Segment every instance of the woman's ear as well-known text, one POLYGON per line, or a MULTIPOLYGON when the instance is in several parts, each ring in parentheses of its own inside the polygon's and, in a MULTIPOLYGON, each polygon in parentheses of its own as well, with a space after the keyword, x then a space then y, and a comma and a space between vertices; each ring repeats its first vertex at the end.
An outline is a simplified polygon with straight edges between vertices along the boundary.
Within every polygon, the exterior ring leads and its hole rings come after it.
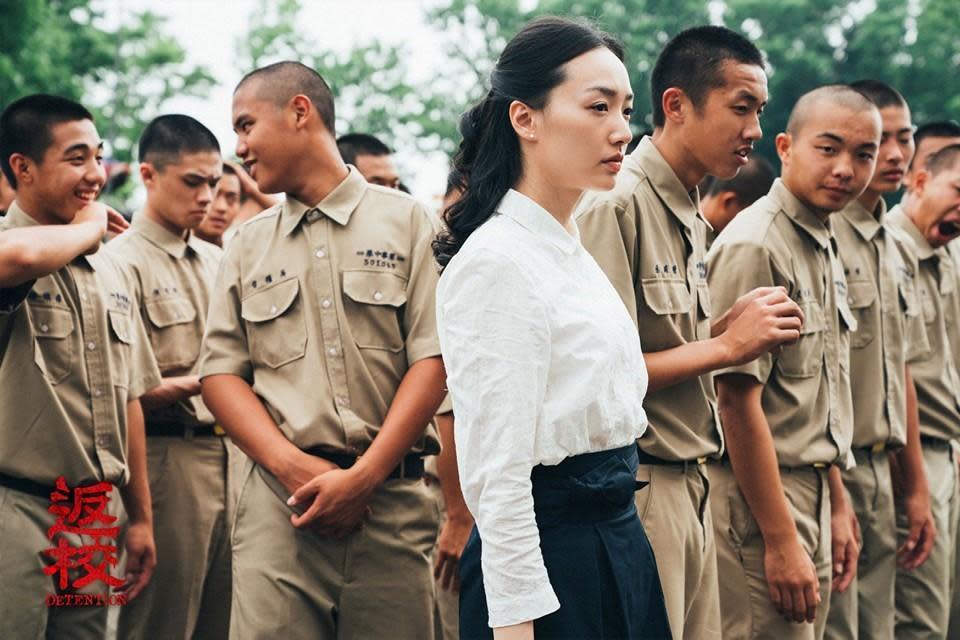
POLYGON ((514 100, 509 106, 508 113, 510 120, 514 130, 520 139, 531 142, 536 141, 537 135, 537 120, 535 112, 526 104, 518 100, 514 100))

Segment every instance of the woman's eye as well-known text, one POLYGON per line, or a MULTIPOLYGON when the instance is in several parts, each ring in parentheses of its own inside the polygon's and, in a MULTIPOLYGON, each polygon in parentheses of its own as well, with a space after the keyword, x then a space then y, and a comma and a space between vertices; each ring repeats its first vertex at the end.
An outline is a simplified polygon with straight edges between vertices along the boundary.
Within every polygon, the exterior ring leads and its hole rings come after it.
POLYGON ((590 108, 599 112, 606 112, 607 110, 607 105, 604 103, 599 103, 594 105, 590 108))

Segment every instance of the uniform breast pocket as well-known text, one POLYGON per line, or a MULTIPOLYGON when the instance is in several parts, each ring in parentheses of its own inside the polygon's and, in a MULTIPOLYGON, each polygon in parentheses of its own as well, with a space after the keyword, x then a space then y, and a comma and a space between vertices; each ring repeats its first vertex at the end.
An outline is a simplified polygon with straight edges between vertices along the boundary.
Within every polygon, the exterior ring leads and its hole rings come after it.
POLYGON ((400 276, 392 273, 350 270, 343 272, 343 303, 351 334, 357 346, 362 349, 378 349, 399 353, 404 347, 404 333, 402 329, 402 308, 406 302, 406 280, 400 276))
POLYGON ((190 300, 183 298, 150 299, 143 304, 150 325, 151 345, 159 366, 163 370, 192 366, 199 355, 200 342, 202 337, 197 319, 197 312, 190 300))
POLYGON ((133 320, 130 315, 130 311, 117 310, 109 309, 108 314, 108 321, 110 329, 110 348, 114 358, 115 366, 111 367, 114 384, 123 387, 127 387, 131 360, 130 352, 134 333, 132 324, 133 320))
POLYGON ((36 364, 51 383, 56 384, 63 381, 72 370, 74 359, 74 322, 72 312, 66 308, 37 306, 31 305, 30 314, 36 336, 34 358, 36 364))
POLYGON ((298 280, 294 278, 280 282, 249 296, 241 302, 241 315, 247 324, 249 347, 251 358, 255 363, 262 363, 274 369, 304 357, 306 342, 306 327, 298 280))
MULTIPOLYGON (((642 280, 641 285, 645 303, 656 315, 665 315, 686 314, 692 311, 693 298, 684 280, 670 280, 654 278, 642 280)), ((705 311, 709 314, 709 305, 705 311)))
POLYGON ((798 341, 794 344, 784 346, 776 362, 777 369, 781 375, 788 377, 801 378, 816 376, 822 370, 825 321, 823 309, 819 303, 813 302, 801 302, 800 306, 804 316, 804 323, 798 341))
POLYGON ((877 303, 877 293, 875 284, 870 280, 864 281, 848 281, 848 304, 857 322, 857 329, 850 333, 850 347, 856 349, 863 348, 872 342, 876 335, 879 310, 877 303))

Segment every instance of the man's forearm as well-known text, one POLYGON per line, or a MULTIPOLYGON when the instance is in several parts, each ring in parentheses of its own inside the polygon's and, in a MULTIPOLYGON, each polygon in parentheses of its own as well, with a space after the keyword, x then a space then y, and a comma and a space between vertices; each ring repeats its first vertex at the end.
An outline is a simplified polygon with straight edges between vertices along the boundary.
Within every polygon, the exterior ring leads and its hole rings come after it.
POLYGON ((445 372, 441 358, 437 356, 417 361, 409 368, 400 385, 379 432, 368 449, 357 462, 355 468, 377 486, 384 481, 421 436, 443 400, 444 394, 445 372))
POLYGON ((761 405, 762 384, 745 375, 733 374, 717 378, 718 402, 722 422, 725 428, 726 445, 732 468, 740 488, 767 544, 797 538, 797 530, 785 497, 772 436, 761 405))
POLYGON ((232 441, 248 456, 275 476, 283 475, 286 467, 295 456, 302 455, 301 451, 282 433, 248 383, 237 375, 221 374, 204 377, 201 383, 203 400, 232 441))
POLYGON ((710 372, 728 365, 731 359, 729 352, 720 338, 713 338, 706 340, 688 343, 662 351, 643 353, 648 375, 648 391, 653 392, 710 372))
POLYGON ((131 523, 147 523, 152 525, 152 507, 147 470, 146 449, 146 441, 143 412, 139 400, 132 400, 127 403, 127 454, 129 475, 127 484, 119 490, 128 516, 131 523))
POLYGON ((458 472, 454 434, 454 413, 448 413, 436 416, 436 420, 441 442, 441 451, 437 460, 437 469, 448 518, 468 520, 472 519, 463 497, 458 472))
POLYGON ((80 255, 85 253, 101 239, 105 229, 92 222, 87 222, 80 224, 50 225, 10 229, 0 233, 0 287, 12 287, 56 272, 80 255))
POLYGON ((199 394, 201 390, 199 376, 177 376, 175 377, 164 377, 159 386, 145 393, 140 399, 141 405, 145 411, 155 410, 176 404, 199 394))

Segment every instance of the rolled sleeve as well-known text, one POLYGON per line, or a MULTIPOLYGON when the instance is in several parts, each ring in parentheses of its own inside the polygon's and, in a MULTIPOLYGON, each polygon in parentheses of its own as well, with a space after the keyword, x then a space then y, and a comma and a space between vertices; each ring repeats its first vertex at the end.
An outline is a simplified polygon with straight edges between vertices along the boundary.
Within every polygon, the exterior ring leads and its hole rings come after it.
POLYGON ((219 374, 229 374, 238 376, 252 384, 253 370, 250 358, 245 325, 241 315, 241 276, 239 262, 243 246, 242 237, 236 237, 229 245, 221 262, 211 295, 205 332, 202 344, 199 369, 201 378, 219 374))
MULTIPOLYGON (((775 268, 772 256, 766 248, 752 243, 715 244, 707 257, 709 293, 714 310, 718 315, 724 313, 733 307, 738 298, 758 287, 771 286, 787 286, 786 280, 776 274, 780 271, 775 268)), ((774 356, 768 352, 754 360, 740 365, 716 370, 715 376, 730 374, 747 374, 762 384, 767 382, 773 368, 774 356)))
POLYGON ((404 325, 406 329, 406 351, 410 365, 422 359, 440 355, 440 346, 437 334, 436 309, 436 290, 439 276, 438 267, 433 257, 432 242, 436 234, 436 228, 428 215, 419 204, 415 204, 412 214, 414 218, 412 227, 416 230, 414 244, 411 250, 411 266, 410 279, 407 286, 407 300, 404 311, 404 325))
POLYGON ((477 253, 442 285, 439 312, 442 344, 450 388, 458 413, 455 429, 460 478, 466 502, 474 516, 482 543, 481 561, 491 628, 532 621, 559 609, 559 602, 551 585, 542 556, 532 493, 531 470, 536 463, 535 450, 539 410, 544 398, 550 354, 550 332, 545 305, 535 297, 536 287, 508 258, 489 252, 477 253))

